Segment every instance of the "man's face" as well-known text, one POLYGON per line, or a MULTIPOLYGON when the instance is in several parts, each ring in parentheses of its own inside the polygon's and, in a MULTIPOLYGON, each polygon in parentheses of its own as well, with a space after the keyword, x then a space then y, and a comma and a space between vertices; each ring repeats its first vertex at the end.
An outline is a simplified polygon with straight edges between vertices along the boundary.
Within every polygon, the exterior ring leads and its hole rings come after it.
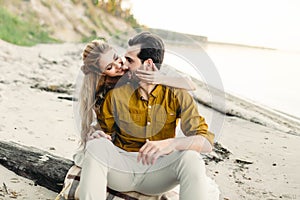
POLYGON ((137 56, 140 51, 140 45, 136 45, 128 48, 126 53, 125 56, 126 61, 125 61, 124 65, 128 67, 128 69, 132 72, 134 72, 142 66, 142 64, 141 60, 137 56))

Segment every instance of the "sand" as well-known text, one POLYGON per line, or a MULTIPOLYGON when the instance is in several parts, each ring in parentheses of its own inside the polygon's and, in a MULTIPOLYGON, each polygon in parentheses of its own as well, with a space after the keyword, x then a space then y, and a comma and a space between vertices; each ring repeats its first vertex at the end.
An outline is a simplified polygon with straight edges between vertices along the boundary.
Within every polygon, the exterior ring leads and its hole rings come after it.
MULTIPOLYGON (((58 97, 71 97, 81 63, 80 55, 84 44, 56 44, 38 45, 34 47, 21 47, 12 45, 0 40, 0 67, 1 71, 0 78, 0 141, 12 141, 42 149, 54 154, 70 159, 78 146, 78 132, 73 110, 73 102, 58 97)), ((300 199, 300 176, 296 170, 300 165, 300 156, 299 123, 252 103, 227 95, 226 100, 227 105, 225 109, 213 109, 199 104, 199 110, 207 120, 208 124, 212 124, 215 118, 221 119, 219 127, 213 126, 218 132, 218 141, 224 147, 231 152, 229 158, 219 162, 209 162, 207 166, 207 173, 218 185, 221 192, 221 199, 300 199)), ((32 181, 16 175, 0 165, 0 199, 54 199, 57 194, 42 187, 34 185, 32 181), (7 194, 3 183, 5 184, 9 194, 7 194)), ((193 94, 202 101, 206 102, 204 90, 200 88, 193 94)))

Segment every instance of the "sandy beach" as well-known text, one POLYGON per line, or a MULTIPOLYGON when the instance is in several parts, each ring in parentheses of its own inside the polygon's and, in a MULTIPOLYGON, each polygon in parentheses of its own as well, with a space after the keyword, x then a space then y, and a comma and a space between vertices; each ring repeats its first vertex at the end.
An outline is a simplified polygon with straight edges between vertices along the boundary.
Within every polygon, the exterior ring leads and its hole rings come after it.
MULTIPOLYGON (((0 40, 0 67, 1 71, 0 78, 0 141, 11 141, 45 150, 53 154, 70 159, 78 146, 78 130, 74 119, 73 102, 65 99, 65 97, 72 97, 81 63, 81 54, 84 44, 45 44, 32 47, 19 47, 0 40)), ((230 95, 226 95, 226 108, 213 108, 206 97, 208 93, 200 86, 194 94, 196 99, 206 105, 199 104, 199 111, 206 119, 209 125, 216 115, 223 119, 217 141, 230 152, 229 157, 219 162, 210 161, 207 166, 207 175, 213 179, 218 184, 221 194, 220 199, 228 200, 243 199, 300 199, 300 175, 296 170, 300 165, 300 124, 292 119, 288 119, 274 112, 230 95)), ((0 199, 54 199, 57 194, 45 188, 34 185, 33 181, 23 178, 0 166, 0 199)))

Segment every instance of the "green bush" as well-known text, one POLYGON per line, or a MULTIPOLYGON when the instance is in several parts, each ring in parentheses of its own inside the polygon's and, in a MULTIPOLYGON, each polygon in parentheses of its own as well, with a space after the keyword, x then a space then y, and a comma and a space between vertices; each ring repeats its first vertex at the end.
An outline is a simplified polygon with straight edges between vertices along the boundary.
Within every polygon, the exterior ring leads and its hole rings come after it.
POLYGON ((38 43, 45 43, 58 42, 58 41, 50 37, 47 32, 43 31, 42 28, 37 25, 32 21, 28 22, 23 20, 7 11, 4 8, 0 7, 0 39, 1 39, 14 44, 26 46, 30 46, 34 45, 38 43))

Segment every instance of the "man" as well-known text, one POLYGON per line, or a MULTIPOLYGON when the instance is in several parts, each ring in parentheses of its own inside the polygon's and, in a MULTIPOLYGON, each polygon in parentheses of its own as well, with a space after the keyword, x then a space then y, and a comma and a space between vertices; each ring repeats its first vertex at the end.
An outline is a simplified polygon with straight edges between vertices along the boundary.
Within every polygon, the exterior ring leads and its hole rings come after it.
POLYGON ((129 47, 125 56, 126 60, 125 64, 132 74, 133 79, 131 83, 112 90, 107 95, 101 109, 102 116, 98 116, 101 127, 105 133, 113 136, 113 144, 109 139, 102 138, 88 142, 82 173, 80 199, 91 199, 95 200, 105 199, 106 187, 119 191, 135 191, 150 195, 159 195, 180 184, 180 200, 207 199, 207 187, 204 161, 200 157, 199 152, 211 152, 214 135, 207 130, 207 125, 202 117, 198 114, 197 107, 192 98, 185 90, 172 88, 166 86, 151 84, 135 81, 135 72, 139 69, 151 69, 155 63, 158 69, 164 60, 164 45, 161 38, 148 32, 142 32, 128 41, 129 47), (175 138, 175 128, 179 117, 182 131, 187 137, 175 138))

